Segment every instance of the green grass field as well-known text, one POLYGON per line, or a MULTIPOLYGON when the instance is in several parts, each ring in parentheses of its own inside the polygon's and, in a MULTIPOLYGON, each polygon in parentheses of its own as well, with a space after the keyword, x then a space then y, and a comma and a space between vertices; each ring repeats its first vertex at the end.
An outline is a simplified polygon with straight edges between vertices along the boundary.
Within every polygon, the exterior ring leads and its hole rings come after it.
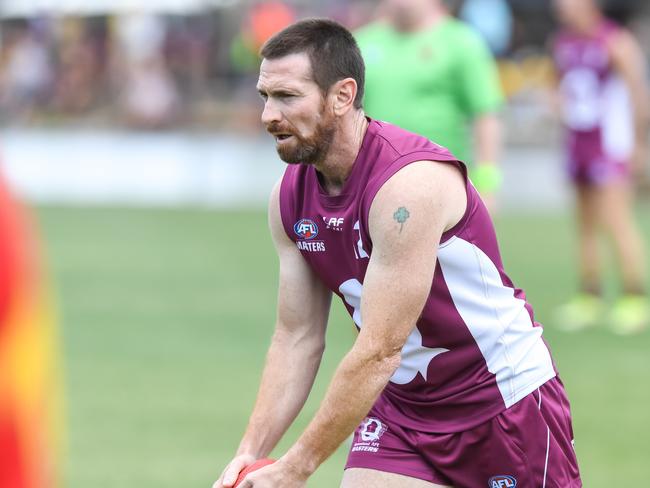
MULTIPOLYGON (((67 487, 119 487, 148 488, 209 487, 235 449, 253 403, 260 371, 273 326, 277 265, 262 212, 223 212, 192 210, 79 209, 46 207, 37 210, 57 291, 62 327, 67 389, 68 451, 64 469, 67 487)), ((577 448, 586 487, 650 486, 650 332, 631 338, 617 338, 603 328, 575 335, 565 335, 548 326, 545 333, 572 401, 577 448)), ((518 285, 526 289, 541 322, 549 321, 553 306, 567 298, 574 288, 572 223, 567 217, 500 217, 498 227, 506 267, 518 285)), ((333 368, 354 340, 352 325, 340 305, 336 303, 328 334, 328 347, 315 390, 295 428, 290 431, 275 454, 279 455, 295 438, 317 407, 333 368)), ((346 452, 342 447, 307 484, 314 488, 337 488, 346 452)), ((646 237, 650 243, 650 207, 640 208, 646 237)))

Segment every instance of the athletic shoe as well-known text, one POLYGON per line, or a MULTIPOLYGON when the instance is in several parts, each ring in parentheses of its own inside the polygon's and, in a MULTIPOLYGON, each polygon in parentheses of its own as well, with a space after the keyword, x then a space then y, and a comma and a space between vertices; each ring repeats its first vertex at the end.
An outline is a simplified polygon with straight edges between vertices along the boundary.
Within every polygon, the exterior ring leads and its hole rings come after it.
POLYGON ((602 319, 603 314, 605 310, 605 306, 602 299, 596 295, 584 293, 580 293, 565 304, 560 306, 555 312, 555 321, 557 328, 566 332, 575 332, 592 327, 597 326, 602 319))
POLYGON ((609 321, 610 328, 615 333, 621 335, 629 335, 638 333, 650 326, 650 304, 647 298, 641 295, 628 295, 619 299, 611 310, 609 321))

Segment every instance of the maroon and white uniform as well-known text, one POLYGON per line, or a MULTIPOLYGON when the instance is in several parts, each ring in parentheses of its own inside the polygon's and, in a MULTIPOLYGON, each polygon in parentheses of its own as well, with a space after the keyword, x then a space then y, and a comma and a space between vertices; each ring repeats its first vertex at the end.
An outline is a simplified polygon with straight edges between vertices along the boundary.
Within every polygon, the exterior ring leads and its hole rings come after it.
MULTIPOLYGON (((542 327, 535 322, 532 308, 527 302, 523 291, 515 287, 504 271, 491 218, 477 192, 467 178, 465 166, 445 149, 426 139, 384 122, 371 120, 352 170, 341 194, 331 197, 321 189, 315 167, 306 165, 288 165, 281 185, 280 202, 282 221, 287 235, 293 240, 307 262, 325 284, 343 300, 357 327, 362 328, 360 305, 365 274, 374 247, 368 232, 369 209, 377 192, 390 177, 410 163, 423 160, 447 162, 458 167, 466 178, 467 208, 460 222, 444 234, 438 246, 438 258, 430 293, 420 317, 402 351, 402 362, 357 433, 348 466, 366 466, 415 476, 435 482, 462 483, 450 474, 434 474, 434 467, 417 467, 414 460, 381 458, 372 446, 372 439, 403 429, 421 433, 450 434, 470 431, 492 419, 530 395, 551 379, 563 393, 548 349, 542 338, 542 327)), ((512 475, 495 471, 494 476, 512 475)))
POLYGON ((614 70, 608 46, 610 39, 621 31, 615 23, 604 20, 593 34, 589 36, 566 30, 559 33, 553 42, 553 56, 560 78, 560 91, 563 101, 563 120, 565 128, 566 155, 569 174, 576 183, 601 185, 626 177, 629 173, 628 167, 634 148, 634 119, 629 94, 624 81, 614 70))

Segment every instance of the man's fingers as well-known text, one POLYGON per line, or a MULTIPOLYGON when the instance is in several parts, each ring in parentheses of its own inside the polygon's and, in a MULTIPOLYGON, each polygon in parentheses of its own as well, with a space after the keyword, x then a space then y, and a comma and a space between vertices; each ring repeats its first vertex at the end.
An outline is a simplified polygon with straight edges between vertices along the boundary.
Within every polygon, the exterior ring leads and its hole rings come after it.
POLYGON ((241 471, 249 465, 255 462, 255 457, 248 454, 244 454, 236 457, 227 465, 216 482, 212 486, 212 488, 232 488, 236 481, 241 471))
POLYGON ((236 471, 232 469, 229 467, 226 471, 223 478, 223 484, 224 488, 231 488, 234 484, 238 476, 240 470, 236 471))
POLYGON ((234 484, 238 477, 240 472, 245 468, 246 464, 244 460, 240 459, 236 459, 227 467, 222 476, 222 484, 224 488, 231 488, 234 484))
POLYGON ((217 480, 212 486, 212 488, 223 488, 224 485, 223 485, 225 470, 224 471, 217 480))

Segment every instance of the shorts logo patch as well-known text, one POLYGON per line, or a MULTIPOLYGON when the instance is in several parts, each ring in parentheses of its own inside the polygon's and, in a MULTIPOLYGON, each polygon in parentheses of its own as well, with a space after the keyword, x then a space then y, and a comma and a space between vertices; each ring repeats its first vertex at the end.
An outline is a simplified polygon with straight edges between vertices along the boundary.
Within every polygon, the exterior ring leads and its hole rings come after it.
POLYGON ((362 440, 366 442, 373 441, 378 441, 387 429, 380 420, 371 417, 364 420, 360 434, 362 440))
POLYGON ((368 417, 360 424, 358 440, 352 446, 352 452, 362 451, 363 452, 378 452, 379 448, 379 441, 382 435, 388 430, 385 424, 377 418, 372 417, 368 417))
POLYGON ((508 475, 499 475, 491 478, 488 482, 488 488, 516 488, 517 483, 516 479, 512 476, 508 475))

